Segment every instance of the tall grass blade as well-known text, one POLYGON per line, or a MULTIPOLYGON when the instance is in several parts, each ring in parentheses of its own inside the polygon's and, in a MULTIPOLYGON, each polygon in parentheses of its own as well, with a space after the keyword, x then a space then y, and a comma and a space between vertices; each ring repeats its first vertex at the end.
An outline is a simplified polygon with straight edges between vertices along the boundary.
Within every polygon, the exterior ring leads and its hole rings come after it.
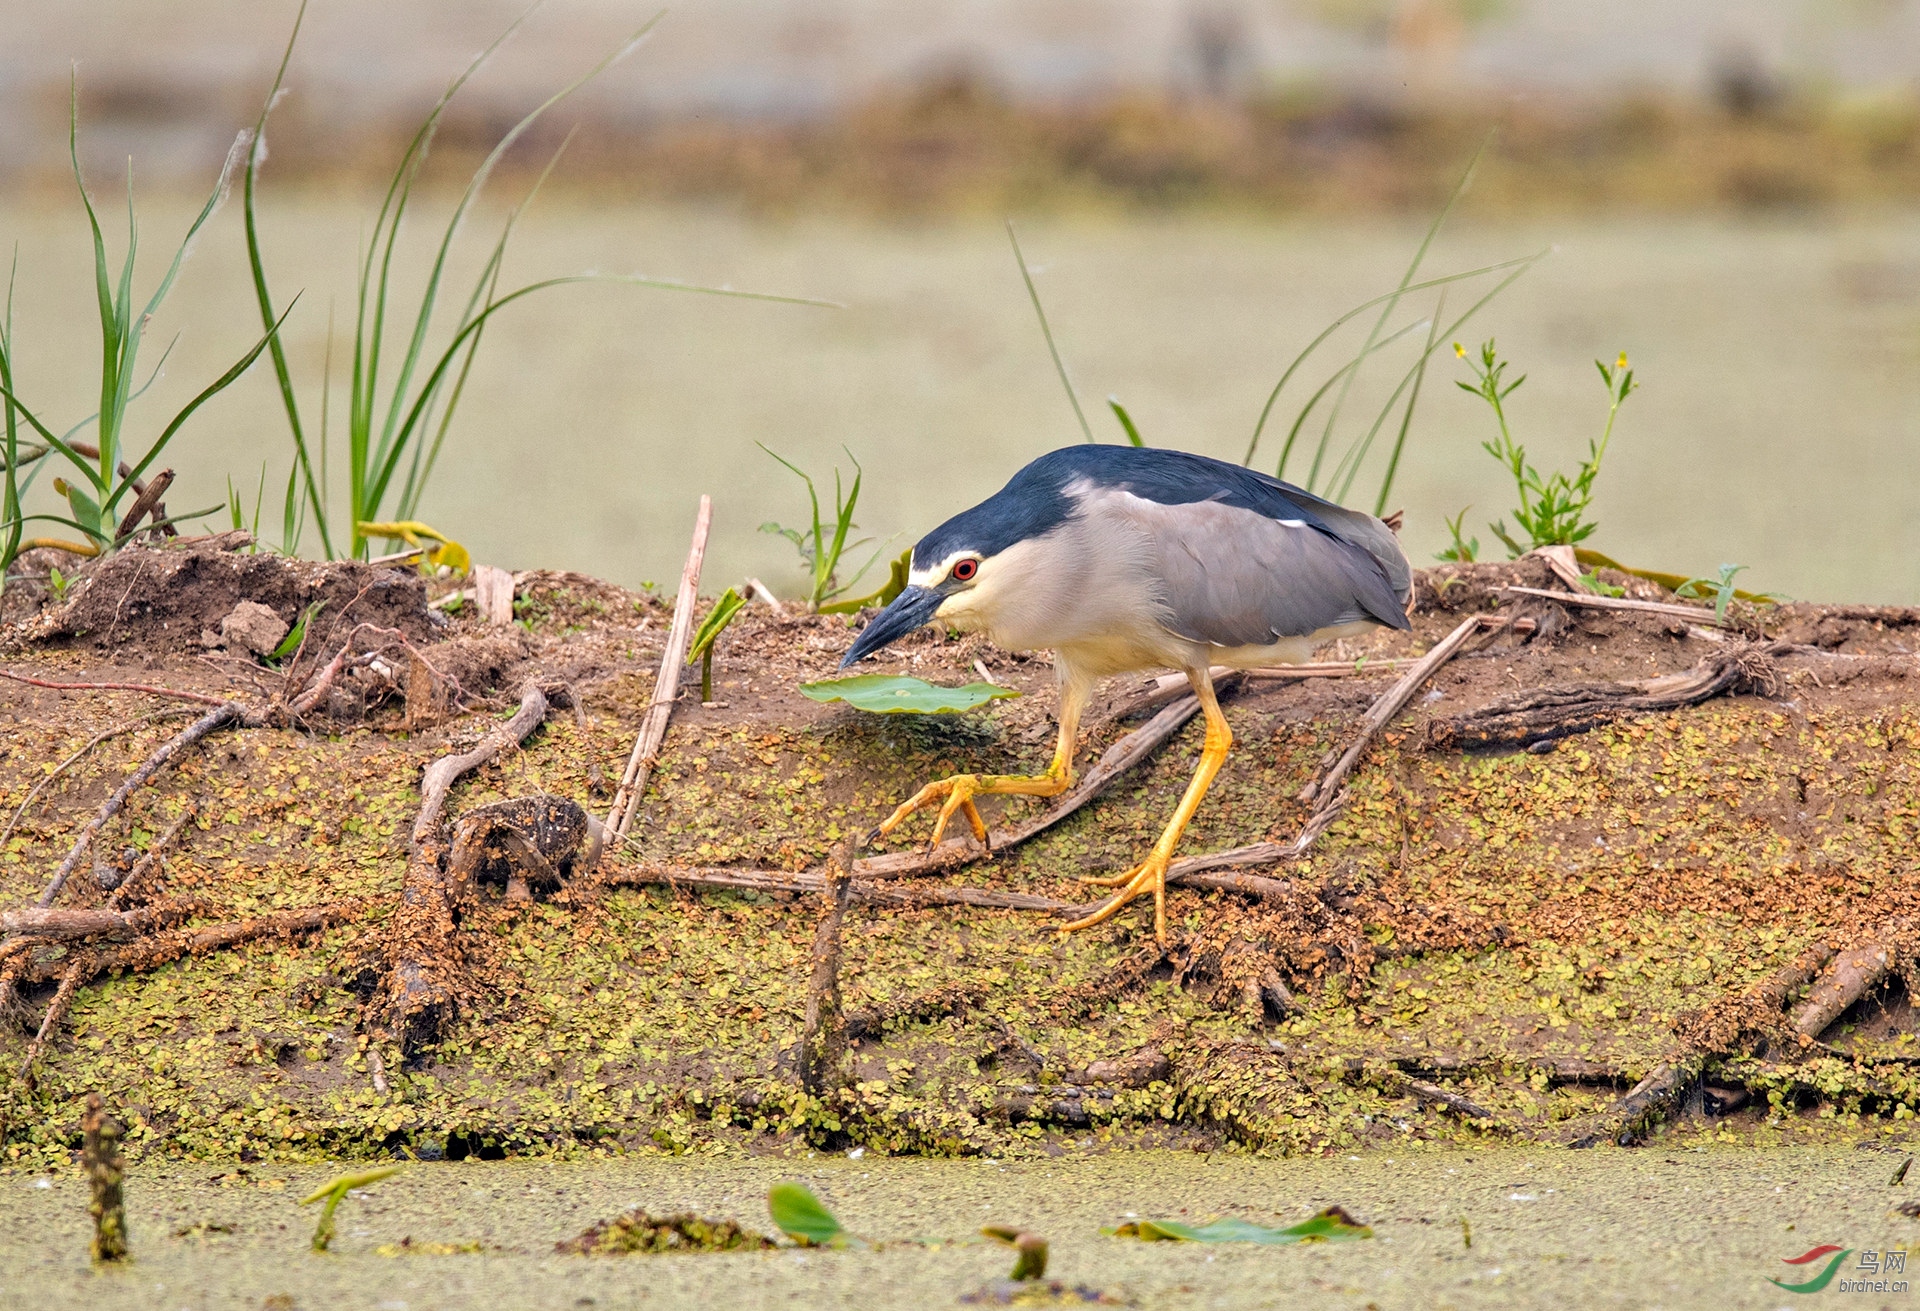
POLYGON ((1412 391, 1402 416, 1401 422, 1381 483, 1373 512, 1376 517, 1383 517, 1423 385, 1426 366, 1438 339, 1438 323, 1444 315, 1446 296, 1443 289, 1431 321, 1432 325, 1426 345, 1420 357, 1412 391))
POLYGON ((1277 401, 1288 383, 1311 355, 1340 328, 1369 309, 1391 299, 1505 270, 1526 262, 1528 258, 1522 257, 1419 282, 1393 292, 1387 292, 1355 306, 1335 319, 1292 359, 1264 403, 1242 462, 1244 467, 1251 464, 1277 401))
POLYGON ((1471 305, 1466 311, 1439 333, 1431 336, 1419 360, 1404 374, 1366 434, 1352 444, 1329 480, 1329 489, 1340 474, 1341 468, 1347 468, 1346 481, 1337 499, 1344 499, 1362 460, 1389 414, 1401 396, 1424 370, 1425 362, 1439 340, 1451 340, 1461 327, 1526 272, 1527 268, 1550 252, 1549 248, 1536 253, 1524 266, 1516 269, 1471 305))
MULTIPOLYGON (((1377 338, 1415 277, 1430 247, 1461 196, 1466 190, 1495 134, 1490 130, 1458 180, 1444 205, 1427 230, 1396 290, 1383 306, 1367 338, 1368 347, 1377 338)), ((1313 491, 1335 426, 1351 388, 1356 371, 1348 375, 1330 409, 1317 446, 1306 485, 1307 490, 1313 491)))
POLYGON ((395 428, 407 404, 407 393, 414 371, 422 356, 450 249, 463 220, 504 154, 547 112, 626 57, 643 42, 664 15, 657 14, 599 62, 523 116, 500 139, 470 179, 443 232, 415 318, 414 328, 391 393, 379 447, 381 458, 396 437, 395 428))
MULTIPOLYGON (((437 389, 465 345, 496 312, 527 296, 555 286, 589 283, 611 283, 759 301, 842 309, 838 303, 810 298, 736 290, 633 275, 574 274, 540 280, 489 301, 470 321, 461 327, 439 356, 400 429, 408 433, 421 427, 422 418, 437 389)), ((366 504, 378 506, 393 478, 405 443, 400 443, 391 448, 383 465, 368 472, 364 481, 366 504)))
MULTIPOLYGON (((269 328, 277 319, 261 252, 255 201, 259 169, 266 156, 266 123, 282 92, 289 63, 304 20, 308 0, 302 0, 273 81, 254 126, 243 181, 243 219, 250 273, 263 328, 269 328)), ((268 349, 295 450, 295 468, 304 484, 306 502, 310 505, 326 558, 333 558, 334 552, 321 481, 317 480, 285 352, 278 334, 274 334, 268 349)), ((294 522, 290 506, 282 515, 286 523, 294 522)))
MULTIPOLYGON (((415 441, 415 460, 396 506, 399 519, 414 518, 419 500, 437 462, 482 341, 483 332, 476 332, 468 343, 458 374, 440 415, 430 447, 415 441)), ((472 318, 477 308, 495 298, 504 262, 506 248, 519 218, 545 185, 576 134, 576 127, 563 140, 520 202, 510 211, 462 313, 462 324, 472 318)))
POLYGON ((168 424, 148 452, 125 474, 112 493, 114 501, 128 489, 164 450, 170 441, 193 413, 245 373, 277 334, 297 302, 297 298, 284 314, 251 349, 217 379, 202 390, 181 409, 168 424))
POLYGON ((1276 477, 1285 479, 1286 467, 1301 431, 1321 400, 1346 377, 1357 371, 1371 354, 1384 349, 1425 325, 1423 321, 1417 321, 1398 330, 1384 339, 1375 342, 1365 351, 1336 370, 1309 398, 1296 417, 1285 440, 1276 471, 1276 477))
POLYGON ((16 243, 11 265, 4 314, 0 316, 0 387, 8 394, 4 403, 4 425, 0 429, 0 441, 4 441, 4 471, 0 471, 3 484, 0 488, 0 595, 4 594, 6 574, 18 554, 24 528, 18 475, 19 453, 16 407, 13 400, 12 335, 14 289, 17 280, 18 248, 16 243))
POLYGON ((1066 392, 1086 442, 1095 442, 1080 402, 1050 328, 1043 306, 1017 238, 1012 220, 1006 220, 1006 229, 1024 283, 1061 383, 1066 392))
MULTIPOLYGON (((469 63, 442 93, 404 151, 379 208, 362 263, 357 294, 353 362, 348 409, 349 487, 353 524, 378 518, 378 499, 367 499, 367 472, 373 460, 372 439, 373 414, 376 405, 395 248, 412 189, 448 104, 461 88, 529 18, 537 4, 523 13, 469 63)), ((355 528, 350 539, 350 555, 358 557, 365 553, 366 542, 355 528)))

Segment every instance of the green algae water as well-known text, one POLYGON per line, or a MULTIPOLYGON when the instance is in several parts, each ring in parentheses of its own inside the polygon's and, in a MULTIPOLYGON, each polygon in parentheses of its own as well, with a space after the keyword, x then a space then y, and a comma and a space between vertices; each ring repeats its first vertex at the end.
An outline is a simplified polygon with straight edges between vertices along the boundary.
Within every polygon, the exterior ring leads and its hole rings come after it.
POLYGON ((1846 1252, 1824 1294, 1873 1306, 1905 1306, 1905 1253, 1920 1224, 1893 1209, 1920 1187, 1889 1183, 1907 1148, 1894 1142, 1757 1149, 1670 1136, 1641 1149, 1577 1151, 1512 1146, 1276 1161, 1164 1151, 1011 1162, 796 1155, 785 1159, 652 1158, 580 1163, 420 1163, 342 1204, 332 1253, 308 1251, 314 1215, 296 1201, 334 1172, 330 1166, 136 1166, 126 1185, 135 1260, 112 1271, 88 1267, 84 1182, 76 1176, 0 1175, 0 1308, 377 1308, 389 1311, 471 1308, 936 1308, 1007 1274, 1012 1253, 977 1236, 983 1223, 1023 1225, 1050 1240, 1049 1275, 1148 1308, 1712 1307, 1724 1311, 1801 1303, 1778 1285, 1817 1278, 1833 1254, 1797 1266, 1787 1261, 1829 1243, 1846 1252), (631 1206, 732 1217, 767 1230, 766 1189, 785 1178, 807 1183, 872 1250, 611 1257, 559 1256, 554 1244, 631 1206), (1154 1243, 1103 1237, 1099 1229, 1136 1217, 1200 1220, 1225 1213, 1264 1223, 1291 1223, 1338 1204, 1374 1228, 1373 1241, 1279 1247, 1154 1243), (1886 1291, 1853 1296, 1859 1280, 1882 1282, 1886 1291))

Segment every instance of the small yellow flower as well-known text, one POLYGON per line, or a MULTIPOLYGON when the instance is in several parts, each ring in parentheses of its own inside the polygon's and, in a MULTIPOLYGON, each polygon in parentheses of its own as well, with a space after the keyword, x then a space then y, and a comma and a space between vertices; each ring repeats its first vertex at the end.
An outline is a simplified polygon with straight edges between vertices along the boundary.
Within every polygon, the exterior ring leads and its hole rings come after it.
POLYGON ((1457 357, 1464 359, 1467 355, 1463 345, 1457 341, 1452 344, 1457 357))
POLYGON ((1629 366, 1629 361, 1626 352, 1622 351, 1619 355, 1616 365, 1616 370, 1626 370, 1629 366))

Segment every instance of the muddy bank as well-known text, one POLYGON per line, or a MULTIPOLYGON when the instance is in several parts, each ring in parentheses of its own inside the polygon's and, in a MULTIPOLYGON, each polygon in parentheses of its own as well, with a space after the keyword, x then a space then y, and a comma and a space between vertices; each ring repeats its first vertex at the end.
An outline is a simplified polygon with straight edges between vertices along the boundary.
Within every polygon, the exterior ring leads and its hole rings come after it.
MULTIPOLYGON (((423 764, 474 744, 509 715, 529 678, 554 689, 545 725, 453 787, 449 816, 513 796, 547 793, 603 814, 647 704, 670 612, 662 602, 574 575, 522 575, 510 627, 488 625, 467 606, 363 625, 350 601, 319 610, 306 651, 274 668, 229 646, 192 652, 133 627, 75 632, 54 609, 15 625, 5 667, 47 682, 121 681, 287 708, 343 641, 366 647, 311 707, 217 734, 131 797, 57 904, 92 908, 192 802, 198 810, 129 905, 165 920, 159 931, 14 944, 17 1007, 3 1037, 5 1154, 22 1169, 67 1156, 75 1095, 97 1088, 131 1120, 130 1152, 271 1160, 370 1154, 463 1157, 811 1147, 1000 1156, 1158 1143, 1319 1154, 1432 1140, 1607 1138, 1621 1094, 1664 1069, 1682 1075, 1659 1112, 1753 1136, 1910 1115, 1920 1100, 1904 977, 1914 905, 1911 846, 1920 806, 1913 611, 1802 605, 1732 614, 1739 627, 1578 606, 1504 589, 1558 586, 1541 561, 1427 571, 1414 631, 1328 654, 1380 663, 1359 677, 1247 681, 1225 703, 1237 748, 1183 845, 1191 854, 1292 837, 1309 814, 1300 794, 1395 675, 1387 661, 1422 652, 1475 611, 1503 621, 1437 675, 1362 762, 1341 813, 1307 857, 1267 870, 1258 896, 1181 887, 1169 899, 1170 949, 1157 950, 1143 910, 1062 940, 1048 912, 898 900, 850 908, 840 958, 851 1041, 845 1088, 802 1093, 795 1069, 820 898, 788 891, 621 885, 622 878, 477 882, 443 927, 454 1002, 430 1034, 402 1034, 381 1020, 423 764), (1546 689, 1605 689, 1722 664, 1737 650, 1742 676, 1696 706, 1613 715, 1463 753, 1458 726, 1546 689), (1890 943, 1890 976, 1803 1043, 1787 1024, 1804 977, 1756 1012, 1747 994, 1816 947, 1890 943), (21 1077, 29 1043, 70 975, 67 1007, 21 1077), (1703 1069, 1686 1034, 1726 1029, 1703 1069)), ((846 622, 750 609, 722 640, 713 705, 681 702, 619 869, 812 871, 926 780, 957 769, 1038 770, 1050 754, 1051 669, 1044 663, 927 632, 885 664, 945 683, 975 678, 974 660, 1025 696, 963 718, 867 717, 800 698, 797 682, 827 675, 852 635, 846 622)), ((166 703, 138 693, 6 684, 0 819, 92 736, 121 727, 31 800, 0 856, 0 899, 17 907, 39 894, 82 821, 181 721, 140 722, 166 703)), ((1085 808, 1023 846, 903 886, 1084 902, 1079 876, 1124 870, 1150 843, 1191 771, 1200 732, 1192 724, 1085 808)), ((1112 684, 1089 721, 1081 767, 1143 721, 1139 684, 1112 684)), ((1017 823, 1031 803, 988 800, 989 824, 1017 823)), ((1672 601, 1655 584, 1619 575, 1628 600, 1672 601)), ((76 583, 70 609, 112 589, 76 583)))
MULTIPOLYGON (((1772 1309, 1787 1296, 1765 1278, 1796 1282, 1807 1268, 1782 1263, 1822 1243, 1892 1253, 1913 1242, 1915 1221, 1892 1211, 1914 1191, 1887 1185, 1908 1146, 1905 1140, 1760 1151, 1671 1139, 1643 1152, 1564 1153, 1508 1146, 1459 1151, 1412 1150, 1281 1162, 1156 1153, 1036 1162, 933 1162, 796 1156, 779 1161, 475 1162, 416 1166, 343 1204, 331 1254, 306 1251, 313 1216, 295 1204, 329 1169, 155 1165, 132 1176, 127 1190, 135 1259, 128 1269, 95 1273, 87 1266, 83 1185, 69 1177, 0 1176, 0 1305, 54 1307, 378 1305, 424 1311, 493 1302, 531 1308, 595 1306, 942 1306, 1008 1272, 1008 1251, 977 1236, 981 1223, 1020 1223, 1050 1240, 1050 1272, 1144 1307, 1478 1307, 1702 1305, 1772 1309), (694 1209, 764 1227, 766 1188, 786 1178, 806 1181, 856 1233, 899 1241, 872 1251, 592 1257, 555 1254, 554 1244, 625 1208, 694 1209), (1334 1203, 1373 1226, 1374 1241, 1275 1248, 1155 1244, 1102 1237, 1098 1231, 1136 1214, 1197 1220, 1224 1213, 1264 1223, 1292 1222, 1334 1203), (432 1244, 476 1250, 428 1256, 432 1244)), ((1860 1277, 1849 1254, 1842 1277, 1860 1277)))

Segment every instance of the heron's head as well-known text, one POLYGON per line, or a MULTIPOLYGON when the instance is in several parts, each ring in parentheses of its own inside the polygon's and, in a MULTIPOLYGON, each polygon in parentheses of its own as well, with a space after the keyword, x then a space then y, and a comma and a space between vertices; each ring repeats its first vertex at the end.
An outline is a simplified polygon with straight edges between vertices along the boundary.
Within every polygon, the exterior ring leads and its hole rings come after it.
POLYGON ((1031 479, 1024 471, 995 496, 942 524, 914 546, 906 588, 860 633, 840 663, 843 669, 924 625, 937 621, 962 630, 993 629, 997 615, 1031 584, 1036 571, 1047 569, 1046 539, 1075 509, 1056 480, 1031 479))

